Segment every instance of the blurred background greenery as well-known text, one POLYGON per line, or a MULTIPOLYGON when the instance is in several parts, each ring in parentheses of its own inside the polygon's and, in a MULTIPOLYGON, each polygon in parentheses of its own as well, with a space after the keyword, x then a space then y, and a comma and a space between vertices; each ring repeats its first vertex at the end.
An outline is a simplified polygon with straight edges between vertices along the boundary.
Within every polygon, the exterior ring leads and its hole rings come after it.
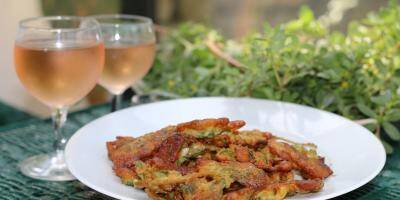
POLYGON ((273 26, 284 23, 297 17, 298 10, 301 6, 306 5, 312 9, 317 18, 324 18, 325 21, 330 20, 332 29, 337 30, 345 31, 349 21, 363 18, 370 11, 376 10, 380 7, 387 4, 388 0, 204 0, 200 1, 196 0, 41 0, 42 7, 44 15, 79 15, 83 16, 95 14, 101 14, 122 13, 143 15, 152 17, 158 24, 165 25, 172 25, 189 21, 203 23, 220 31, 223 35, 235 38, 239 38, 247 34, 252 31, 258 31, 262 29, 263 23, 268 22, 273 26))
POLYGON ((108 14, 119 13, 121 9, 121 0, 42 0, 42 7, 44 15, 76 15, 83 16, 95 14, 108 14))
MULTIPOLYGON (((175 27, 179 24, 190 21, 203 24, 220 32, 223 37, 239 40, 245 36, 262 30, 265 23, 275 26, 288 22, 296 18, 301 6, 306 5, 313 11, 316 19, 327 26, 331 30, 338 30, 346 33, 349 21, 363 19, 368 12, 377 10, 387 4, 388 0, 258 0, 131 0, 33 0, 29 1, 19 0, 0 0, 0 25, 3 36, 0 44, 3 48, 0 57, 0 84, 9 86, 0 89, 0 102, 38 116, 46 117, 49 113, 48 109, 28 94, 20 84, 13 69, 12 53, 13 43, 16 32, 18 21, 24 18, 42 15, 76 15, 85 16, 95 14, 106 14, 119 13, 143 15, 150 17, 159 25, 170 27, 175 27)), ((74 109, 80 109, 87 106, 108 101, 108 94, 100 87, 96 87, 84 102, 77 105, 74 109)))
MULTIPOLYGON (((44 15, 77 15, 84 16, 96 14, 112 14, 119 13, 144 15, 152 18, 157 24, 165 26, 174 26, 183 22, 194 22, 204 24, 215 29, 227 37, 239 39, 252 32, 261 31, 265 22, 273 26, 285 23, 296 18, 300 7, 306 5, 312 9, 316 17, 330 26, 330 30, 337 30, 345 32, 349 21, 365 17, 366 13, 370 11, 376 10, 380 7, 387 4, 387 0, 318 0, 238 0, 203 0, 201 1, 193 0, 86 0, 41 0, 42 9, 44 15)), ((104 102, 108 100, 108 93, 99 86, 88 96, 91 105, 104 102)))

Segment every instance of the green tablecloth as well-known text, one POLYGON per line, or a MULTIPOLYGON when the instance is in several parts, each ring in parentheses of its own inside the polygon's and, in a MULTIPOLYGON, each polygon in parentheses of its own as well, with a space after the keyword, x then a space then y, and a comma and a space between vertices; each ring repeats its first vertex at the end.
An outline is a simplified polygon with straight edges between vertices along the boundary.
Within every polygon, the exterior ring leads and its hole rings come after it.
POLYGON ((18 110, 7 105, 1 102, 0 103, 0 126, 25 120, 33 118, 33 117, 26 113, 18 110))
MULTIPOLYGON (((50 120, 32 119, 24 122, 19 122, 0 127, 0 199, 109 199, 108 197, 96 192, 85 186, 78 181, 64 182, 50 182, 34 180, 23 176, 18 170, 17 166, 18 162, 30 156, 51 150, 52 138, 52 130, 50 120)), ((400 152, 397 147, 395 153, 389 156, 384 170, 374 180, 362 187, 352 192, 334 199, 400 199, 400 152)), ((89 109, 71 114, 66 125, 65 131, 70 134, 74 133, 80 127, 94 119, 106 114, 109 110, 108 106, 103 105, 94 107, 89 109)))

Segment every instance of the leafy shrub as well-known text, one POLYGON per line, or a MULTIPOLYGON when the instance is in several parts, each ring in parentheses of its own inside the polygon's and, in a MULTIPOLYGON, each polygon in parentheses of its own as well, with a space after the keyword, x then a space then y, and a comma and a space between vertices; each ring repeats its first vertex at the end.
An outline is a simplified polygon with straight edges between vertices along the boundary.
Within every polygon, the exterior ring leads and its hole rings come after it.
MULTIPOLYGON (((169 32, 161 42, 154 67, 146 78, 144 90, 148 92, 168 94, 181 97, 204 96, 247 96, 285 101, 308 105, 340 114, 353 120, 357 120, 380 137, 383 128, 389 141, 400 141, 400 133, 393 123, 400 120, 400 106, 399 102, 400 84, 400 9, 394 0, 389 5, 375 13, 370 13, 365 19, 350 23, 347 34, 329 31, 318 22, 309 8, 302 7, 298 19, 276 27, 272 27, 266 24, 263 32, 251 34, 238 42, 226 39, 214 30, 198 24, 184 24, 169 32)), ((387 142, 382 141, 388 153, 394 151, 387 142)))

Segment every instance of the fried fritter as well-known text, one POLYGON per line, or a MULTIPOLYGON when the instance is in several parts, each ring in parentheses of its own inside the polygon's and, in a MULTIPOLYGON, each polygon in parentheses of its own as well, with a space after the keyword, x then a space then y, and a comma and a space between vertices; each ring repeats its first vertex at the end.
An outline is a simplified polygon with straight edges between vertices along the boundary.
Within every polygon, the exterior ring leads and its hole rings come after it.
POLYGON ((323 186, 323 181, 319 179, 313 180, 306 180, 290 181, 278 183, 275 183, 267 185, 263 188, 259 189, 255 189, 250 187, 245 187, 241 189, 224 194, 223 199, 224 200, 280 200, 285 198, 285 197, 293 195, 297 193, 305 193, 316 192, 320 190, 323 186))
POLYGON ((253 195, 253 194, 255 191, 255 189, 246 187, 235 191, 234 191, 226 193, 223 197, 222 200, 250 200, 253 195))
POLYGON ((287 196, 291 196, 297 193, 305 193, 316 192, 320 190, 323 186, 323 181, 320 179, 317 179, 313 180, 304 180, 292 181, 280 183, 276 183, 268 185, 264 188, 262 190, 256 191, 250 199, 264 200, 268 200, 272 199, 277 200, 283 199, 287 196))
POLYGON ((214 119, 194 120, 189 122, 183 123, 177 125, 177 132, 197 138, 212 138, 225 132, 235 132, 240 128, 245 125, 245 122, 240 120, 236 121, 231 121, 230 122, 228 118, 217 118, 219 119, 214 119))
POLYGON ((293 147, 288 144, 274 140, 269 140, 268 145, 271 152, 286 160, 293 162, 304 174, 313 179, 318 178, 323 179, 329 176, 333 173, 331 169, 324 163, 319 159, 311 159, 297 151, 293 147))
POLYGON ((115 168, 124 167, 129 167, 133 165, 135 161, 147 157, 151 155, 155 149, 159 148, 159 147, 164 140, 170 136, 176 133, 176 126, 169 126, 158 131, 146 134, 133 140, 129 139, 128 143, 126 137, 118 137, 116 141, 111 142, 107 142, 108 153, 109 157, 113 162, 115 168))
POLYGON ((160 146, 156 151, 153 156, 149 161, 150 162, 159 169, 177 169, 177 165, 176 161, 178 160, 180 150, 184 144, 185 141, 183 136, 179 134, 175 134, 171 136, 170 136, 163 141, 160 146))
POLYGON ((200 178, 179 187, 182 192, 183 199, 188 200, 196 199, 201 200, 201 199, 214 200, 218 200, 222 198, 224 185, 217 181, 213 180, 214 181, 209 181, 205 178, 200 178))
POLYGON ((113 168, 124 184, 144 189, 151 199, 184 200, 197 200, 206 199, 217 200, 221 199, 226 200, 280 199, 299 193, 318 192, 323 186, 323 179, 332 174, 331 169, 324 163, 324 159, 318 155, 314 149, 307 149, 301 144, 290 145, 279 141, 270 133, 257 130, 245 131, 238 130, 246 124, 243 120, 231 121, 227 118, 195 120, 173 126, 169 126, 158 131, 147 134, 137 138, 119 136, 115 141, 107 142, 108 155, 113 164, 113 168), (294 170, 299 170, 305 180, 294 180, 294 170))
POLYGON ((230 142, 236 144, 244 145, 252 147, 256 147, 259 145, 267 144, 268 140, 272 137, 272 134, 268 132, 264 132, 257 130, 251 130, 249 131, 241 131, 237 133, 239 134, 234 134, 230 135, 230 142))
POLYGON ((232 161, 218 162, 211 160, 200 160, 198 165, 199 173, 204 176, 208 176, 223 183, 227 189, 232 183, 236 181, 243 185, 255 188, 261 187, 267 183, 268 178, 263 170, 256 167, 251 163, 244 163, 236 162, 232 161))

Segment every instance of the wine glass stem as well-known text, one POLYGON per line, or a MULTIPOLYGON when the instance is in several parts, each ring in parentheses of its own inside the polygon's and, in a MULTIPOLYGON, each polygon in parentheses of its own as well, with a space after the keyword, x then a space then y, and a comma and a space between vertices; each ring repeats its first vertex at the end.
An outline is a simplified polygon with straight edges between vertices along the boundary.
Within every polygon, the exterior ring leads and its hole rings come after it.
POLYGON ((122 98, 122 94, 117 94, 119 95, 114 95, 112 100, 112 104, 111 111, 112 112, 119 110, 121 108, 122 98))
POLYGON ((61 108, 56 108, 52 113, 53 126, 55 135, 54 147, 56 155, 58 156, 62 156, 63 151, 65 147, 67 141, 62 132, 62 129, 66 121, 67 117, 67 108, 65 107, 61 108))

